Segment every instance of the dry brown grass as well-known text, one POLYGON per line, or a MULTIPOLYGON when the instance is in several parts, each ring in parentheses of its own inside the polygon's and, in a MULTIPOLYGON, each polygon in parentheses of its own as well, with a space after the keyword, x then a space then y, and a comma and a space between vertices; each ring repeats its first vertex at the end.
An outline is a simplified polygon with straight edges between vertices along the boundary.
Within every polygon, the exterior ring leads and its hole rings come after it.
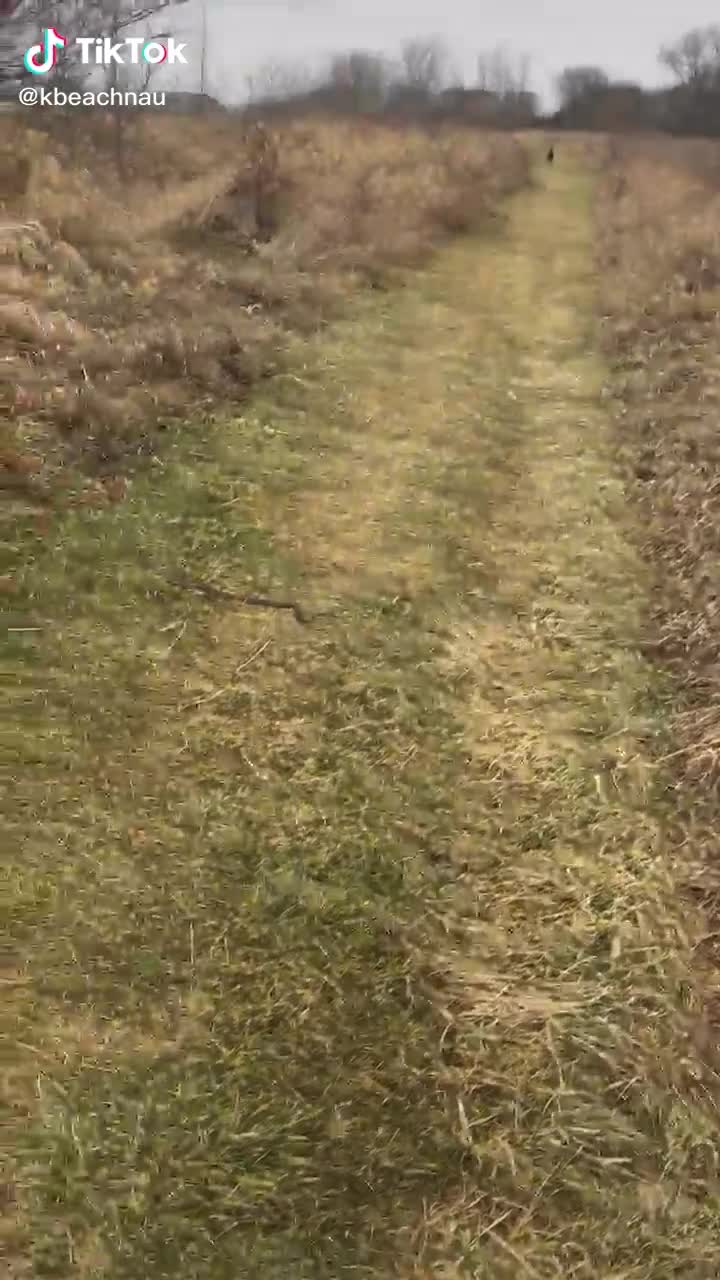
POLYGON ((154 452, 158 430, 196 410, 242 399, 250 386, 277 368, 288 333, 312 330, 337 311, 358 286, 386 286, 395 270, 418 264, 449 234, 472 229, 495 209, 499 197, 528 180, 525 150, 510 137, 463 133, 428 134, 345 123, 296 123, 268 135, 221 117, 204 120, 139 117, 124 125, 125 181, 114 178, 115 136, 105 119, 55 122, 49 149, 43 135, 4 121, 0 149, 7 195, 0 227, 0 401, 11 423, 5 443, 24 453, 29 435, 38 454, 54 461, 86 460, 108 472, 126 465, 128 455, 154 452), (17 153, 29 156, 29 164, 17 166, 17 153))
POLYGON ((293 367, 264 387, 245 411, 178 435, 160 468, 134 476, 126 502, 106 512, 61 510, 47 540, 29 544, 12 604, 21 632, 6 637, 3 654, 15 716, 7 739, 19 764, 5 810, 10 821, 6 950, 22 983, 4 1003, 2 1033, 15 1045, 8 1147, 19 1210, 8 1247, 32 1259, 32 1275, 286 1280, 481 1278, 558 1280, 710 1280, 717 1275, 714 1078, 688 1043, 697 1026, 691 964, 695 927, 678 906, 662 790, 650 758, 661 722, 651 669, 636 653, 648 576, 626 543, 621 480, 614 474, 612 417, 598 399, 604 370, 588 340, 592 311, 590 182, 562 166, 509 209, 508 235, 455 244, 393 297, 357 299, 352 318, 296 346, 293 367), (256 587, 298 597, 318 617, 306 628, 285 615, 214 605, 175 585, 186 571, 239 592, 256 587))
MULTIPOLYGON (((720 633, 718 629, 720 538, 720 439, 717 428, 717 407, 720 394, 720 146, 712 142, 635 141, 612 146, 601 196, 601 217, 607 341, 615 362, 615 380, 630 489, 645 513, 648 551, 657 567, 658 589, 652 650, 671 672, 678 691, 673 767, 679 827, 692 890, 715 916, 718 908, 716 859, 717 789, 720 778, 720 633)), ((700 951, 716 949, 710 936, 700 951)))

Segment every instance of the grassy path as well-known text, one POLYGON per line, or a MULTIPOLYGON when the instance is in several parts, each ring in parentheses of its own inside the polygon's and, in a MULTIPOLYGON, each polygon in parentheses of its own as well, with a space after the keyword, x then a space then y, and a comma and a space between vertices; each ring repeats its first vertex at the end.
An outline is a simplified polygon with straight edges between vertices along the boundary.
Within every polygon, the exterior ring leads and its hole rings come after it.
POLYGON ((240 419, 189 432, 113 512, 79 510, 3 544, 17 582, 2 662, 10 681, 7 787, 2 1035, 8 1159, 1 1235, 10 1274, 119 1280, 335 1280, 340 1277, 661 1279, 717 1275, 718 1184, 711 1086, 689 1037, 691 943, 676 912, 664 799, 651 762, 662 734, 662 697, 636 648, 651 585, 632 548, 594 350, 590 179, 561 164, 544 185, 513 200, 506 228, 491 241, 459 243, 398 295, 365 301, 353 321, 299 350, 293 367, 240 419), (211 601, 178 583, 186 578, 295 597, 317 616, 303 627, 290 614, 211 601))

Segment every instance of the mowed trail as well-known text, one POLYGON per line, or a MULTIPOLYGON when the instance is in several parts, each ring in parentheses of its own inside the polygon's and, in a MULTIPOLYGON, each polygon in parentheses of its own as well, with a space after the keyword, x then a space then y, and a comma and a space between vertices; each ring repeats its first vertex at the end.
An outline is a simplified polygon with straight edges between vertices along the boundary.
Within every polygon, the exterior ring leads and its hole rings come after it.
POLYGON ((15 649, 22 762, 8 808, 19 854, 10 868, 8 999, 2 1019, 12 1063, 7 1079, 13 1218, 4 1236, 11 1274, 146 1279, 405 1277, 620 1280, 717 1275, 717 1200, 709 1078, 689 1036, 691 938, 677 908, 666 801, 654 762, 663 733, 663 693, 638 650, 652 586, 623 497, 596 339, 591 176, 565 159, 518 198, 490 237, 459 241, 398 293, 362 301, 353 320, 296 349, 293 366, 244 415, 177 444, 160 473, 136 482, 126 507, 111 516, 74 515, 57 530, 50 560, 28 561, 24 584, 65 609, 49 648, 15 649), (203 601, 177 579, 295 596, 316 618, 304 628, 288 614, 203 601), (47 664, 39 719, 31 692, 40 662, 47 664), (95 547, 95 594, 81 595, 95 547))

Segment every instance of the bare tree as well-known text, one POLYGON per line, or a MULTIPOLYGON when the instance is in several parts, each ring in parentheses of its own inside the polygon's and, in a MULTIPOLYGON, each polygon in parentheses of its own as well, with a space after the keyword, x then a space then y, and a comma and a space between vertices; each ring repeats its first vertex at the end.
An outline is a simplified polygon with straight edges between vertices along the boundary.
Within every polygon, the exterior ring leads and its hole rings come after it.
POLYGON ((689 31, 674 44, 661 49, 659 59, 675 76, 677 83, 670 95, 669 123, 674 131, 700 133, 716 135, 720 132, 720 26, 712 25, 689 31))
POLYGON ((571 110, 590 98, 602 93, 609 87, 610 79, 606 72, 597 66, 588 65, 566 68, 557 79, 557 90, 561 108, 565 110, 571 110))
POLYGON ((480 55, 477 62, 477 90, 490 96, 494 121, 506 127, 520 127, 531 123, 537 115, 537 97, 530 90, 530 58, 524 54, 515 54, 500 47, 480 55))
POLYGON ((201 0, 201 35, 200 68, 200 94, 204 100, 207 94, 207 84, 208 80, 207 73, 208 41, 207 0, 201 0))
POLYGON ((661 61, 675 76, 680 84, 687 87, 705 89, 716 88, 720 83, 720 26, 712 25, 689 31, 673 44, 662 48, 659 56, 661 61))
MULTIPOLYGON (((43 28, 54 27, 70 39, 62 61, 58 66, 58 75, 65 79, 80 79, 90 74, 92 68, 82 64, 80 50, 75 43, 78 37, 100 38, 108 37, 115 41, 125 32, 155 18, 160 12, 186 0, 146 0, 145 4, 134 0, 1 0, 4 8, 0 9, 0 84, 18 83, 26 76, 22 58, 25 50, 36 39, 43 28)), ((150 38, 160 38, 155 32, 150 38)))
POLYGON ((446 48, 440 40, 413 40, 404 45, 401 56, 404 83, 410 90, 427 95, 434 95, 443 88, 447 78, 448 68, 448 57, 446 48))
MULTIPOLYGON (((124 91, 137 92, 144 92, 148 90, 153 77, 159 69, 158 65, 142 61, 135 64, 112 65, 108 70, 106 77, 109 85, 124 91)), ((146 23, 141 29, 136 29, 135 34, 142 37, 144 43, 154 40, 167 39, 167 34, 163 32, 153 32, 146 23)))
POLYGON ((528 92, 530 76, 530 61, 528 56, 523 54, 514 54, 500 47, 479 55, 477 62, 477 87, 502 99, 528 92))
POLYGON ((361 112, 375 112, 381 109, 386 101, 393 75, 391 65, 383 55, 362 51, 356 51, 334 57, 331 64, 330 77, 332 85, 339 101, 353 110, 361 112))
POLYGON ((290 63, 270 61, 258 67, 256 71, 246 77, 249 102, 253 104, 264 103, 283 102, 307 93, 315 86, 315 79, 304 66, 290 63))
MULTIPOLYGON (((98 79, 102 72, 89 62, 83 62, 82 49, 77 42, 81 38, 91 41, 107 38, 114 45, 134 33, 146 40, 168 40, 169 32, 158 29, 157 20, 161 12, 185 0, 87 0, 21 0, 0 23, 0 85, 15 86, 31 73, 25 71, 23 57, 25 49, 38 41, 43 28, 54 27, 66 37, 68 44, 57 64, 47 77, 53 86, 74 89, 82 88, 84 82, 98 79)), ((105 70, 104 77, 108 90, 143 91, 147 89, 153 69, 146 62, 121 64, 113 60, 105 70)), ((128 177, 128 133, 132 116, 116 102, 109 118, 110 132, 102 130, 98 137, 106 137, 112 143, 115 166, 122 180, 128 177)), ((68 119, 63 112, 40 113, 37 117, 38 126, 50 132, 60 131, 69 145, 76 145, 89 126, 90 117, 71 109, 68 119)))
POLYGON ((610 78, 602 68, 592 65, 582 65, 566 68, 557 79, 556 84, 561 117, 565 124, 571 127, 591 129, 601 126, 600 122, 605 116, 609 107, 609 98, 613 89, 610 78))
POLYGON ((22 58, 24 51, 31 42, 31 34, 40 23, 39 10, 41 5, 35 4, 31 6, 20 0, 3 0, 2 9, 0 13, 0 85, 15 84, 25 76, 22 58))

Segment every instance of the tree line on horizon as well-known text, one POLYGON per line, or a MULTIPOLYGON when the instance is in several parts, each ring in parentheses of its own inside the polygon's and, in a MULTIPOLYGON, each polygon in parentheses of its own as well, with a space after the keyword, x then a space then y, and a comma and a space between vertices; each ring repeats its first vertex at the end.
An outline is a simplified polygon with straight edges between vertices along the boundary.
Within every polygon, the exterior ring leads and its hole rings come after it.
POLYGON ((285 63, 268 63, 249 78, 249 108, 252 114, 292 114, 301 109, 323 108, 342 113, 369 114, 393 119, 422 121, 450 119, 502 128, 543 127, 605 131, 654 129, 671 133, 720 136, 720 24, 691 30, 659 51, 659 62, 668 74, 668 83, 652 90, 632 81, 615 80, 601 67, 592 64, 567 67, 556 79, 558 107, 553 113, 542 112, 537 94, 531 89, 530 58, 500 49, 479 55, 474 83, 464 85, 454 76, 447 51, 439 40, 409 40, 398 59, 364 50, 338 54, 319 73, 285 63))
MULTIPOLYGON (((291 115, 311 111, 364 115, 400 121, 431 122, 445 120, 498 128, 546 127, 604 131, 653 129, 672 133, 720 136, 720 24, 690 29, 675 42, 659 50, 659 62, 668 74, 668 84, 651 90, 635 82, 614 80, 603 68, 592 64, 568 67, 557 77, 558 110, 545 114, 532 87, 530 58, 502 48, 479 54, 473 83, 465 84, 453 70, 451 57, 441 40, 408 40, 398 58, 362 49, 338 53, 319 69, 282 62, 267 63, 248 78, 246 112, 251 116, 291 115)), ((54 25, 69 35, 118 36, 141 28, 150 37, 167 35, 167 11, 186 0, 0 0, 0 92, 13 93, 26 74, 23 67, 23 52, 41 26, 54 25), (165 21, 161 32, 155 25, 161 13, 165 21)), ((53 77, 74 88, 88 77, 88 69, 65 57, 53 77)), ((206 78, 203 70, 202 93, 205 97, 206 78)), ((193 93, 176 96, 191 100, 193 93)))

